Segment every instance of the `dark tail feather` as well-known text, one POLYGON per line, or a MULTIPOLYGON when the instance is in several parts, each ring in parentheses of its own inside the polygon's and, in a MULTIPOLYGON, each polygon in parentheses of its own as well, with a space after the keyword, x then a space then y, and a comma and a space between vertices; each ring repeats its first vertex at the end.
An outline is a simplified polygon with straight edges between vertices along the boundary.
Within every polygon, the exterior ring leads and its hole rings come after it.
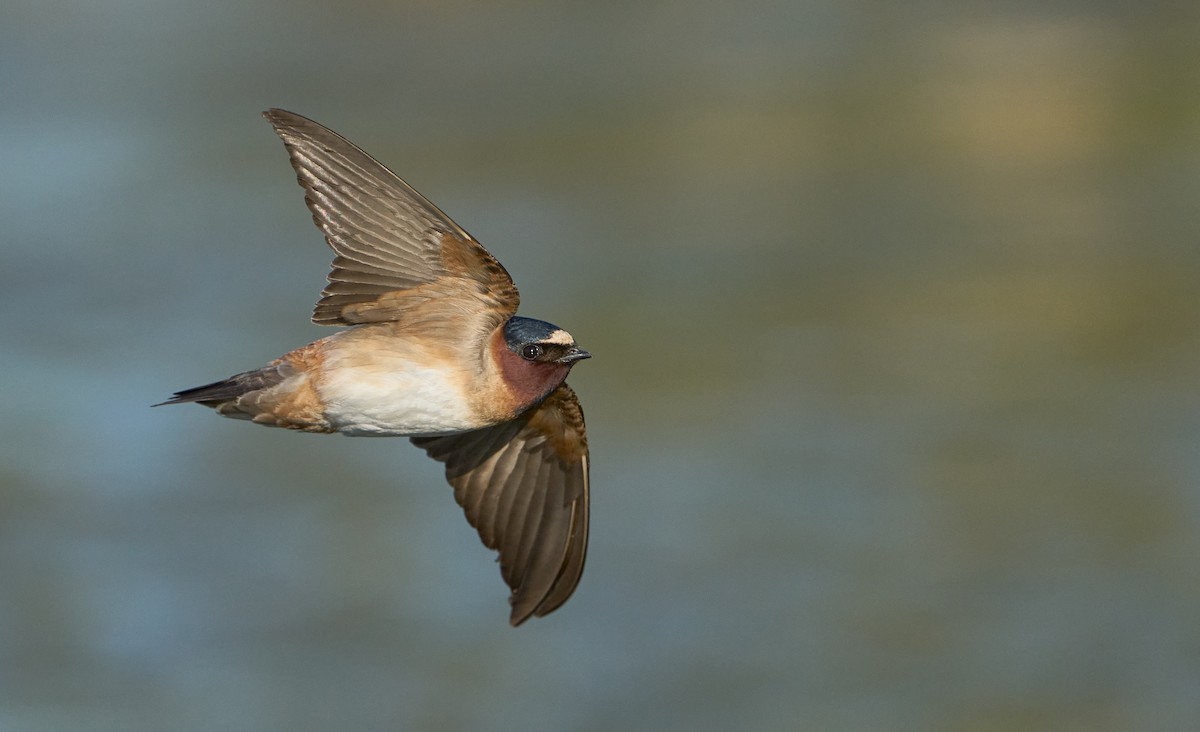
POLYGON ((223 402, 234 399, 250 392, 270 387, 281 382, 284 378, 277 367, 271 366, 258 370, 239 374, 220 381, 176 392, 170 399, 151 406, 157 406, 195 402, 207 406, 215 406, 223 402))

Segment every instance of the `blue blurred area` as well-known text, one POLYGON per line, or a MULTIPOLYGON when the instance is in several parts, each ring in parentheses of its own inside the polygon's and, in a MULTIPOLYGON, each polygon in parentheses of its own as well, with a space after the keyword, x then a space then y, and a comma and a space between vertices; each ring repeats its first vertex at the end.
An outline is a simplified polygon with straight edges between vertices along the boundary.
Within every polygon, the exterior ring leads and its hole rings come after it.
POLYGON ((0 434, 0 730, 544 729, 575 730, 1183 730, 1200 720, 1200 465, 1197 375, 1200 364, 1200 16, 1190 4, 739 3, 341 3, 15 2, 0 22, 0 179, 3 423, 0 434), (521 286, 523 314, 562 324, 595 356, 571 375, 588 417, 594 459, 592 549, 581 590, 558 613, 514 630, 507 627, 504 585, 433 464, 403 440, 342 439, 255 428, 194 408, 149 409, 172 392, 255 366, 329 332, 307 322, 330 260, 277 140, 257 113, 271 105, 295 110, 342 132, 393 168, 488 246, 521 286))

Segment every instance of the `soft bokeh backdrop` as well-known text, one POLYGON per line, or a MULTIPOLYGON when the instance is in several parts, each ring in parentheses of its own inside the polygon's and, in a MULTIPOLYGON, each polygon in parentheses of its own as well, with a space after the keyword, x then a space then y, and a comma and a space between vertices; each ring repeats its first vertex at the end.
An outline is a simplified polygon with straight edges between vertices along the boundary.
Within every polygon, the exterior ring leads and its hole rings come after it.
POLYGON ((9 0, 0 11, 0 221, 0 370, 0 730, 48 730, 1187 730, 1200 721, 1200 14, 1195 3, 711 2, 237 2, 9 0), (149 409, 173 391, 251 368, 328 332, 306 322, 330 261, 278 142, 257 114, 269 105, 293 109, 337 129, 389 164, 487 245, 517 278, 526 314, 562 324, 596 355, 571 376, 589 417, 594 455, 593 547, 581 589, 556 615, 510 630, 498 570, 463 519, 436 465, 402 440, 348 439, 261 429, 192 407, 149 409))

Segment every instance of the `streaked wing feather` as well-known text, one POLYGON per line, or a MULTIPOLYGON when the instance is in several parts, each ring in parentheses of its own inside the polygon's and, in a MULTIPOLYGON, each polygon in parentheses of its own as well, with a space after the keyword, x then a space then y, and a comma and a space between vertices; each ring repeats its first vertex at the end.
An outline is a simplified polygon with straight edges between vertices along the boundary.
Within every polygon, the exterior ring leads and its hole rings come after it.
POLYGON ((584 419, 575 393, 564 383, 535 409, 510 422, 462 434, 412 438, 412 442, 446 466, 446 476, 471 525, 477 529, 485 546, 499 551, 502 576, 511 589, 511 623, 517 626, 531 616, 543 616, 565 603, 577 586, 585 563, 589 514, 588 457, 584 419))
MULTIPOLYGON (((540 605, 543 612, 548 613, 562 605, 571 596, 582 573, 586 552, 574 552, 569 554, 554 584, 540 605)), ((573 501, 570 525, 581 534, 575 539, 581 546, 586 547, 588 540, 590 506, 588 500, 573 501)), ((570 480, 577 485, 572 487, 581 495, 587 495, 588 465, 589 457, 585 454, 582 459, 583 467, 581 471, 572 474, 570 480)))
MULTIPOLYGON (((544 515, 546 508, 545 496, 541 492, 530 490, 525 492, 526 501, 522 511, 511 516, 506 524, 508 541, 501 558, 502 570, 507 582, 513 587, 525 587, 531 575, 535 554, 534 550, 539 544, 544 515)), ((529 478, 531 485, 544 485, 548 480, 548 476, 537 475, 540 470, 549 466, 542 464, 533 466, 533 474, 529 478)))
MULTIPOLYGON (((427 199, 360 148, 328 128, 294 113, 273 109, 263 113, 284 142, 314 221, 335 253, 327 287, 314 310, 313 321, 318 324, 345 325, 403 318, 408 300, 393 298, 379 308, 360 307, 378 302, 387 293, 415 289, 447 277, 462 280, 461 296, 479 300, 481 305, 495 309, 497 324, 516 312, 519 296, 507 272, 482 246, 427 199)), ((446 288, 441 288, 438 296, 446 296, 446 288)))
POLYGON ((483 495, 482 505, 478 509, 480 522, 477 528, 485 545, 500 545, 503 539, 503 532, 497 528, 497 518, 502 517, 506 496, 519 491, 523 476, 516 465, 521 456, 521 450, 510 443, 497 453, 497 458, 490 466, 487 475, 476 478, 478 489, 483 495))

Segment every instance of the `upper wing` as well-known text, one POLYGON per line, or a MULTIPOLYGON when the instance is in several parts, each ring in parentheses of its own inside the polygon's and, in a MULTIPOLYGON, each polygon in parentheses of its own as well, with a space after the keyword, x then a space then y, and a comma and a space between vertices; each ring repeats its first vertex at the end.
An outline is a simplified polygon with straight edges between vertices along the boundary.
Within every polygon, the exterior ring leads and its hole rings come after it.
POLYGON ((411 438, 415 445, 427 451, 431 458, 446 463, 446 476, 471 525, 477 529, 485 546, 498 550, 502 576, 512 591, 510 624, 517 626, 533 615, 544 616, 568 600, 580 580, 586 555, 589 515, 588 447, 582 410, 572 389, 564 383, 535 409, 510 422, 457 435, 411 438))
POLYGON ((340 135, 300 115, 273 108, 263 113, 285 144, 312 216, 335 253, 328 284, 314 310, 312 321, 324 325, 344 325, 400 319, 410 301, 403 293, 436 283, 439 298, 451 293, 479 300, 482 306, 495 312, 497 325, 516 312, 519 300, 517 289, 503 266, 457 224, 387 168, 340 135))

